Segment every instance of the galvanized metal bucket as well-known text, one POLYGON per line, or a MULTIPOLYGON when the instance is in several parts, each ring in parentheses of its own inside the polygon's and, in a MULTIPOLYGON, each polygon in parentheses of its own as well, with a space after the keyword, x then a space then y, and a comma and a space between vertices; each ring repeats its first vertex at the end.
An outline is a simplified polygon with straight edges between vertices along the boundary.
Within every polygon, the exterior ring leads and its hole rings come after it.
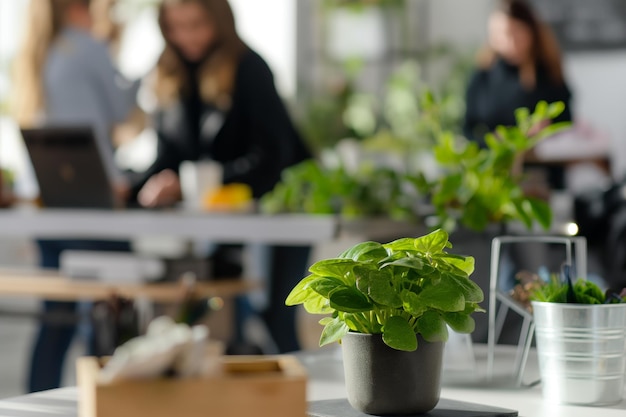
POLYGON ((602 406, 619 403, 623 398, 626 367, 626 304, 598 305, 586 305, 533 302, 534 320, 536 328, 537 347, 544 398, 551 402, 584 405, 602 406))

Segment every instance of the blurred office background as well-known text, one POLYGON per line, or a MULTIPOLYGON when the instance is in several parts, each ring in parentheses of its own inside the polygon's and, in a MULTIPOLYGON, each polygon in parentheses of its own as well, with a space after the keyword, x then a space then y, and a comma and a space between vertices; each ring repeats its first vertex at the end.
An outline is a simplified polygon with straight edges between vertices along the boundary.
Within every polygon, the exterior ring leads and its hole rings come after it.
MULTIPOLYGON (((390 77, 403 67, 405 80, 417 90, 427 86, 445 97, 450 124, 460 123, 463 113, 465 85, 474 62, 475 53, 485 41, 488 16, 493 7, 493 0, 392 0, 376 2, 378 6, 340 7, 324 0, 231 0, 242 37, 267 60, 274 72, 279 91, 290 104, 293 115, 312 147, 317 151, 334 144, 345 136, 366 137, 374 132, 377 116, 368 113, 377 106, 370 101, 384 97, 390 77)), ((601 145, 608 144, 613 179, 622 179, 626 172, 626 3, 619 0, 534 0, 543 18, 553 23, 563 47, 566 77, 574 94, 573 109, 577 129, 601 145)), ((16 125, 7 114, 11 88, 10 67, 24 29, 24 13, 30 0, 0 0, 0 166, 14 171, 18 196, 29 198, 37 194, 34 177, 16 125)), ((149 0, 119 0, 116 12, 125 26, 117 59, 122 72, 130 78, 142 77, 152 68, 163 44, 156 21, 154 2, 149 0)), ((25 315, 0 316, 0 352, 12 352, 16 355, 0 357, 0 398, 21 393, 29 341, 35 324, 25 315)), ((136 140, 123 144, 118 156, 121 165, 140 170, 149 165, 154 155, 155 136, 148 128, 136 140)), ((27 266, 36 264, 36 254, 30 241, 2 240, 0 230, 0 266, 27 266)), ((2 299, 0 308, 27 313, 37 308, 35 302, 15 302, 2 299)), ((150 96, 145 94, 142 104, 146 111, 150 111, 150 96)))

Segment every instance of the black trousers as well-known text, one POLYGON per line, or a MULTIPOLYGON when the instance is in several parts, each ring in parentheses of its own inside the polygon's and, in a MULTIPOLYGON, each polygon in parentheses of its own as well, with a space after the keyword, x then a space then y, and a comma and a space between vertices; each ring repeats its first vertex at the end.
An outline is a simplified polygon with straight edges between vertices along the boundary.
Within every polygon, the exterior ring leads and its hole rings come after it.
POLYGON ((306 276, 311 248, 310 246, 271 246, 271 259, 269 281, 269 303, 263 317, 269 331, 281 353, 292 352, 300 349, 296 329, 296 307, 285 306, 285 301, 292 289, 300 280, 306 276))

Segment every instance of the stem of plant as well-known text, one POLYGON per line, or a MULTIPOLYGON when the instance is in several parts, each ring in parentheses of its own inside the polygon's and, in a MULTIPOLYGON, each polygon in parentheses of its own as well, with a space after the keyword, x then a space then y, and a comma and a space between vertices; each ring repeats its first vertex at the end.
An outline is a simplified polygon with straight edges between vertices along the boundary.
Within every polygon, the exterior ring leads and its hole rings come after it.
POLYGON ((354 314, 353 316, 360 327, 358 330, 361 333, 372 333, 372 330, 369 326, 367 321, 367 317, 364 315, 367 313, 360 313, 358 314, 354 314))

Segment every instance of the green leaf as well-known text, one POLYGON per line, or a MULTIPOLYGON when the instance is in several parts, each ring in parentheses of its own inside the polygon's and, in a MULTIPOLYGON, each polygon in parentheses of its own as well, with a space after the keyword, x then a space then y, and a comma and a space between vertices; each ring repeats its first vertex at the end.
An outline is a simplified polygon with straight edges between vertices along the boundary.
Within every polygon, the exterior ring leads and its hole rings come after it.
POLYGON ((544 300, 537 296, 537 300, 540 301, 558 303, 567 303, 567 293, 568 289, 567 286, 561 286, 553 291, 546 294, 546 298, 544 300))
POLYGON ((450 132, 445 132, 440 135, 438 144, 434 149, 434 155, 437 161, 438 162, 443 165, 456 165, 458 162, 460 157, 459 153, 455 150, 455 139, 454 135, 450 132))
POLYGON ((414 186, 420 193, 425 194, 429 193, 432 188, 430 183, 423 173, 420 172, 414 175, 408 176, 407 175, 406 180, 414 186))
POLYGON ((373 242, 363 242, 349 249, 340 255, 340 258, 349 259, 356 261, 362 262, 370 260, 378 260, 386 258, 388 254, 386 250, 381 243, 373 242))
POLYGON ((414 243, 415 239, 409 238, 402 238, 389 243, 382 245, 386 248, 391 250, 395 252, 404 251, 414 251, 415 247, 414 243))
POLYGON ((500 148, 498 147, 502 147, 501 141, 497 139, 497 137, 492 133, 487 133, 484 138, 486 143, 488 147, 489 148, 494 150, 500 148))
POLYGON ((431 342, 446 342, 448 339, 448 332, 445 321, 442 318, 439 313, 432 311, 426 311, 417 321, 416 328, 426 341, 431 342))
POLYGON ((536 121, 541 121, 546 119, 549 118, 548 111, 548 105, 546 101, 543 100, 538 102, 535 108, 534 112, 532 116, 535 120, 536 121))
POLYGON ((473 230, 477 231, 481 231, 485 229, 490 223, 489 212, 481 203, 477 198, 472 198, 466 205, 464 210, 462 214, 462 221, 464 225, 473 230))
POLYGON ((463 185, 463 174, 460 173, 456 175, 450 175, 445 177, 441 180, 438 195, 438 201, 444 202, 451 199, 455 198, 463 185))
POLYGON ((392 348, 403 351, 415 351, 417 348, 417 340, 415 332, 407 320, 399 316, 393 316, 388 318, 383 327, 383 342, 392 348))
POLYGON ((552 221, 552 212, 551 208, 547 202, 534 198, 528 198, 527 200, 530 206, 530 208, 534 216, 542 227, 546 230, 550 228, 552 221))
POLYGON ((331 317, 325 317, 318 321, 319 324, 325 326, 331 322, 333 322, 335 318, 331 317))
POLYGON ((462 277, 454 274, 447 274, 445 277, 446 280, 452 281, 454 286, 458 288, 462 293, 466 303, 481 303, 484 299, 484 294, 482 290, 475 282, 470 279, 466 277, 462 277))
POLYGON ((578 279, 574 285, 574 291, 580 303, 587 304, 602 304, 606 301, 606 296, 604 292, 600 289, 598 285, 592 282, 582 279, 578 279), (590 301, 595 300, 595 303, 590 301))
POLYGON ((448 238, 448 234, 443 230, 439 229, 425 236, 415 239, 414 243, 415 249, 421 252, 431 254, 439 253, 443 251, 449 245, 448 238))
POLYGON ((326 260, 320 261, 311 266, 309 271, 320 276, 333 277, 342 279, 346 283, 345 279, 347 274, 351 272, 358 263, 351 259, 330 259, 326 260))
POLYGON ((510 138, 509 139, 510 128, 500 125, 495 128, 496 136, 499 137, 504 143, 508 142, 510 138))
POLYGON ((455 331, 461 333, 472 333, 475 328, 475 321, 468 313, 464 312, 451 312, 443 314, 443 318, 448 325, 455 331))
POLYGON ((338 311, 349 312, 357 312, 370 311, 373 307, 373 306, 367 297, 356 289, 352 288, 342 288, 335 291, 330 294, 330 306, 338 311))
POLYGON ((304 303, 313 291, 309 288, 309 284, 315 279, 318 278, 314 275, 309 275, 309 276, 301 280, 292 290, 286 299, 285 304, 289 306, 293 306, 304 303))
POLYGON ((384 269, 392 267, 411 269, 418 271, 422 271, 426 268, 427 269, 426 273, 432 269, 430 266, 425 265, 423 261, 419 258, 415 257, 405 257, 389 262, 383 263, 379 268, 384 269))
POLYGON ((465 304, 466 300, 463 293, 463 290, 453 282, 447 279, 442 279, 441 282, 435 285, 430 285, 424 288, 419 294, 420 302, 429 307, 443 311, 450 312, 463 311, 465 308, 465 304))
POLYGON ((366 293, 373 301, 386 307, 399 308, 402 306, 402 301, 393 286, 392 279, 393 277, 389 270, 371 270, 367 268, 357 267, 354 270, 357 277, 357 288, 361 291, 366 293))
POLYGON ((311 281, 308 288, 310 288, 320 295, 326 298, 329 298, 331 292, 339 288, 347 288, 343 281, 338 278, 330 277, 318 277, 311 281))
POLYGON ((476 194, 480 187, 480 179, 479 175, 475 172, 467 170, 463 174, 463 186, 456 190, 455 194, 455 198, 458 199, 459 203, 463 205, 472 199, 476 194))
POLYGON ((589 305, 598 304, 604 304, 601 302, 596 298, 587 294, 578 294, 577 293, 576 298, 577 303, 582 304, 591 304, 589 305))
POLYGON ((550 119, 555 119, 561 115, 565 110, 566 106, 565 105, 562 101, 557 102, 552 103, 548 106, 547 115, 550 119))
POLYGON ((334 318, 326 324, 323 330, 321 335, 319 344, 322 346, 341 340, 349 331, 348 327, 343 321, 338 318, 334 318))
POLYGON ((517 200, 512 200, 517 213, 521 221, 523 222, 527 229, 532 229, 533 221, 531 217, 532 209, 528 201, 516 199, 517 200))
POLYGON ((323 297, 315 292, 311 290, 310 294, 307 298, 303 305, 306 311, 311 314, 326 314, 334 312, 329 303, 329 300, 323 297))
POLYGON ((371 333, 369 328, 364 326, 362 322, 356 318, 356 315, 361 313, 345 313, 341 312, 340 315, 341 319, 346 323, 350 330, 360 333, 371 333))
POLYGON ((418 317, 426 311, 427 307, 421 300, 417 294, 406 289, 401 292, 402 306, 405 311, 410 314, 414 317, 418 317))
POLYGON ((553 136, 558 133, 564 130, 568 129, 572 127, 572 122, 558 122, 557 123, 553 123, 549 125, 544 128, 533 137, 533 143, 538 143, 547 138, 553 136))
POLYGON ((516 121, 518 125, 522 125, 527 122, 530 116, 530 112, 528 108, 519 108, 515 110, 515 115, 516 121))
POLYGON ((436 259, 441 259, 469 276, 474 272, 475 268, 475 259, 470 256, 463 256, 451 254, 446 254, 441 256, 436 259))

